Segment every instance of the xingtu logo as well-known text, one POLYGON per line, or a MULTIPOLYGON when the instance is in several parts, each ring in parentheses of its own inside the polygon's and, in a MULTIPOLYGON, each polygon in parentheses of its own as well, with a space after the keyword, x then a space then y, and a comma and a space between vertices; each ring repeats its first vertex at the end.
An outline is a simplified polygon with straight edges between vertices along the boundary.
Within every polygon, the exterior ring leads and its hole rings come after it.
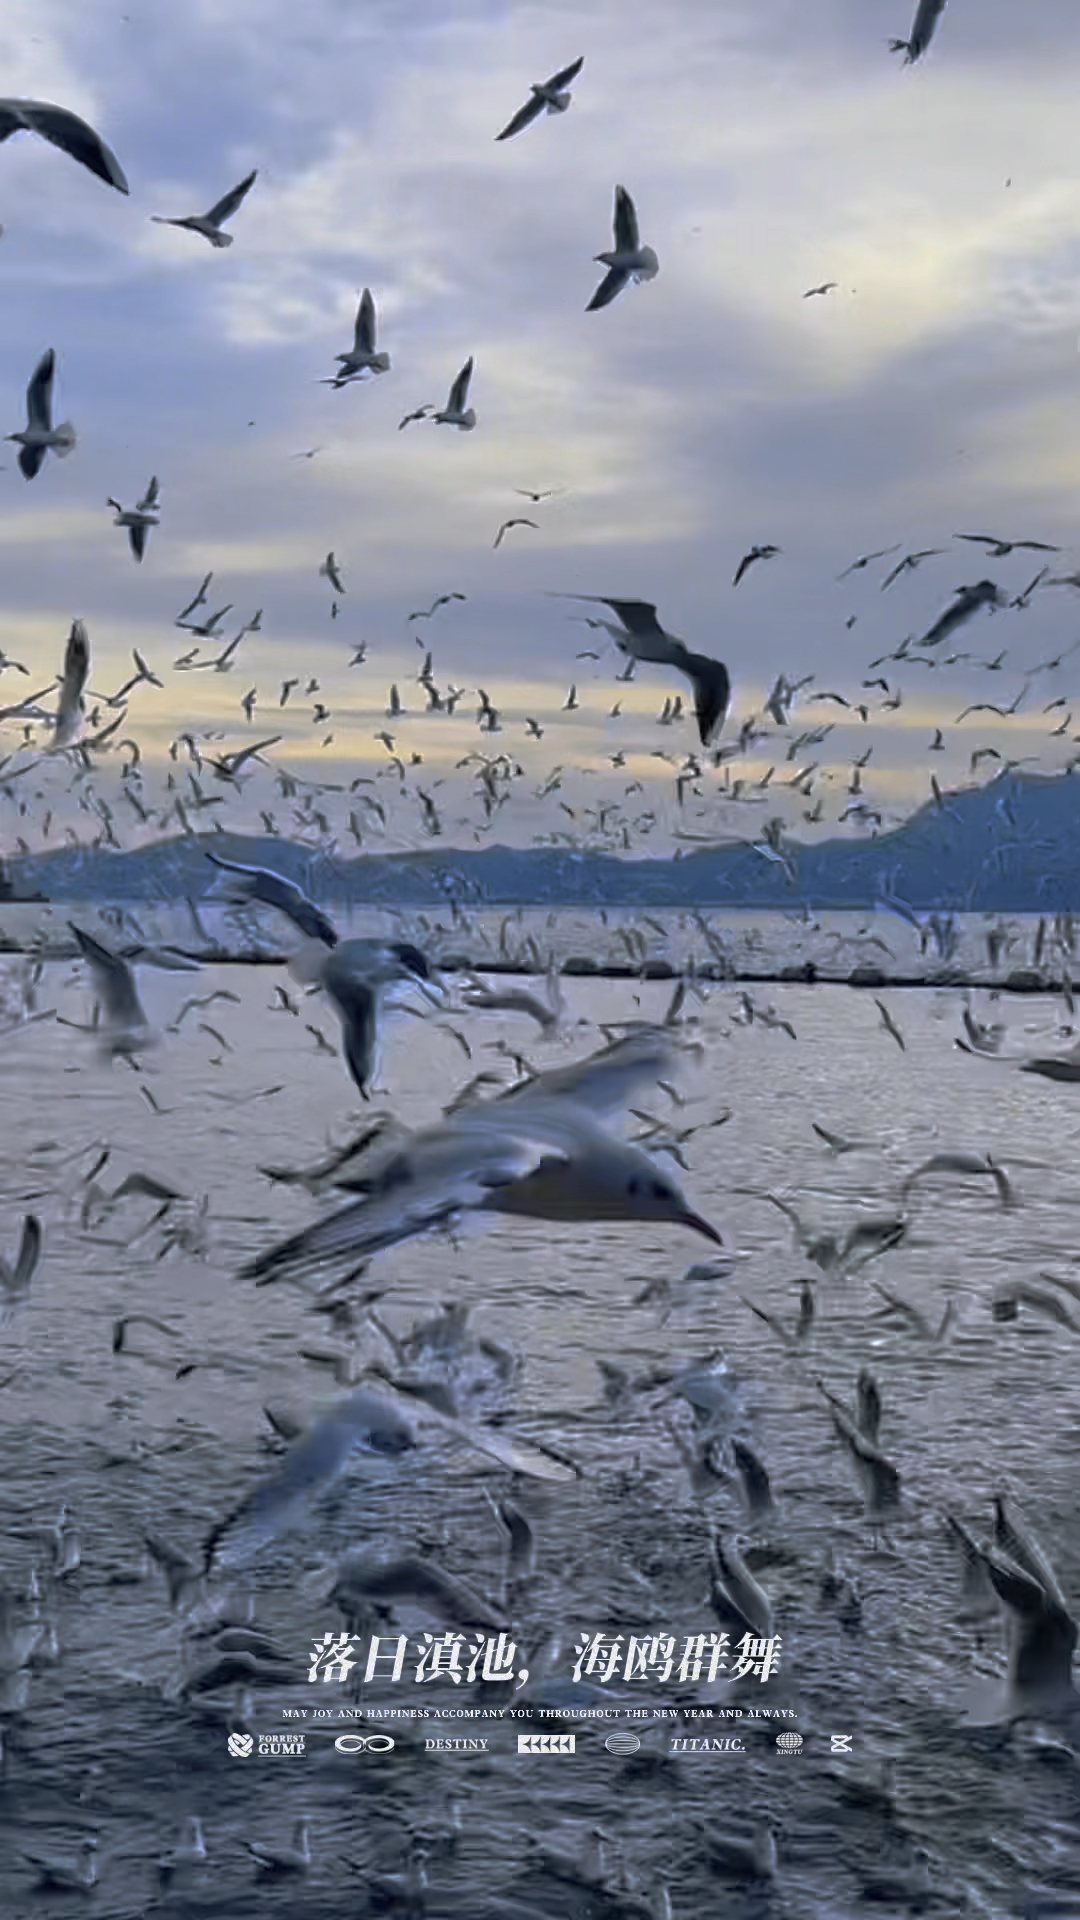
POLYGON ((631 1732, 621 1732, 615 1731, 607 1737, 604 1744, 607 1750, 617 1756, 629 1756, 640 1750, 641 1742, 638 1736, 631 1732))
POLYGON ((798 1732, 784 1732, 776 1736, 776 1745, 782 1752, 793 1753, 798 1752, 803 1744, 803 1737, 798 1732))
POLYGON ((519 1734, 517 1738, 517 1753, 551 1754, 556 1753, 574 1753, 576 1749, 576 1736, 572 1734, 531 1735, 519 1734))
POLYGON ((243 1733, 231 1733, 228 1737, 228 1753, 235 1757, 248 1757, 252 1754, 254 1745, 253 1736, 243 1733))
POLYGON ((394 1737, 378 1733, 366 1735, 346 1733, 337 1737, 334 1743, 337 1750, 346 1753, 357 1753, 362 1752, 379 1753, 391 1750, 395 1747, 394 1737))

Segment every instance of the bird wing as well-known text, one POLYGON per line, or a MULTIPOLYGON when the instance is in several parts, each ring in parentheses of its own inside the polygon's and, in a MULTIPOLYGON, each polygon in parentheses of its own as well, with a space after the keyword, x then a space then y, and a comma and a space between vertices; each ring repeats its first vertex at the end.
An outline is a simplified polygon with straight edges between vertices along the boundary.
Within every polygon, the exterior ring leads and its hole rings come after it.
POLYGON ((587 304, 586 311, 596 311, 611 304, 630 278, 626 269, 611 267, 587 304))
POLYGON ((79 710, 79 704, 90 670, 90 650, 87 630, 84 622, 77 618, 73 623, 66 646, 57 717, 58 726, 65 720, 73 719, 79 710))
POLYGON ((471 355, 458 374, 450 390, 447 409, 450 413, 459 413, 464 410, 474 363, 471 355))
POLYGON ((0 144, 20 129, 32 131, 66 153, 105 182, 125 195, 129 192, 127 180, 115 156, 93 128, 72 112, 49 102, 15 99, 0 100, 0 144))
POLYGON ((927 50, 939 19, 945 7, 946 0, 919 0, 909 42, 909 61, 914 62, 927 50))
POLYGON ((320 941, 328 948, 336 945, 338 936, 331 922, 297 885, 279 873, 230 861, 206 849, 206 857, 232 879, 221 882, 225 897, 237 902, 260 901, 281 911, 303 934, 320 941))
POLYGON ((142 499, 137 502, 137 511, 144 512, 154 511, 158 503, 159 482, 156 476, 152 476, 142 499))
POLYGON ((759 557, 755 551, 742 556, 733 580, 733 585, 737 586, 753 561, 759 557))
POLYGON ((36 447, 20 447, 17 458, 20 470, 27 481, 32 480, 40 470, 44 462, 47 449, 41 445, 36 447))
POLYGON ((148 537, 149 527, 145 522, 129 526, 129 540, 132 552, 136 560, 141 562, 144 556, 148 537))
POLYGON ((529 124, 544 111, 546 103, 542 95, 536 94, 531 97, 513 116, 504 129, 496 137, 496 141, 503 141, 512 137, 529 124))
POLYGON ((613 220, 615 251, 622 253, 636 253, 640 247, 637 217, 632 198, 624 187, 616 185, 615 192, 614 216, 613 220))
POLYGON ((354 333, 354 353, 359 354, 371 354, 375 352, 376 322, 373 297, 369 289, 365 288, 362 294, 356 317, 354 333))
POLYGON ((285 1465, 280 1472, 260 1485, 210 1531, 204 1546, 204 1565, 209 1574, 244 1562, 267 1541, 303 1519, 311 1502, 337 1479, 357 1449, 386 1456, 397 1455, 415 1444, 412 1427, 393 1403, 368 1389, 361 1389, 342 1400, 290 1447, 285 1465))
POLYGON ((675 1053, 670 1038, 658 1030, 628 1035, 582 1061, 537 1075, 523 1086, 511 1087, 491 1104, 505 1114, 507 1107, 525 1112, 529 1104, 553 1098, 571 1100, 599 1115, 622 1113, 639 1085, 653 1083, 672 1068, 675 1053))
POLYGON ((16 1289, 20 1290, 29 1286, 40 1257, 42 1242, 42 1228, 39 1220, 34 1215, 27 1215, 24 1220, 23 1232, 13 1277, 16 1289))
POLYGON ((574 80, 585 64, 583 55, 569 65, 551 76, 546 84, 547 88, 555 92, 563 90, 574 80))
POLYGON ((341 1021, 344 1057, 351 1077, 363 1097, 368 1098, 368 1086, 374 1072, 379 1004, 377 986, 352 970, 327 965, 323 977, 323 983, 337 1010, 341 1021))
POLYGON ((242 1273, 262 1284, 303 1273, 326 1261, 353 1262, 452 1220, 461 1211, 486 1205, 494 1191, 538 1172, 547 1163, 565 1164, 567 1154, 549 1141, 531 1135, 525 1112, 519 1128, 480 1109, 457 1114, 451 1124, 418 1133, 389 1151, 370 1171, 362 1198, 258 1256, 242 1273))
POLYGON ((118 1026, 146 1026, 146 1018, 138 998, 133 975, 127 962, 70 921, 69 926, 85 959, 92 970, 96 989, 105 1003, 110 1022, 118 1026))
POLYGON ((205 217, 208 223, 215 227, 219 227, 236 213, 257 177, 257 170, 253 170, 245 179, 224 196, 209 211, 205 217))
POLYGON ((52 393, 55 370, 55 351, 49 348, 42 356, 30 380, 26 393, 28 427, 52 430, 52 393))
POLYGON ((730 706, 731 684, 729 672, 724 664, 709 657, 695 654, 683 649, 684 660, 675 662, 690 678, 694 693, 695 711, 702 745, 708 745, 713 735, 724 723, 730 706))

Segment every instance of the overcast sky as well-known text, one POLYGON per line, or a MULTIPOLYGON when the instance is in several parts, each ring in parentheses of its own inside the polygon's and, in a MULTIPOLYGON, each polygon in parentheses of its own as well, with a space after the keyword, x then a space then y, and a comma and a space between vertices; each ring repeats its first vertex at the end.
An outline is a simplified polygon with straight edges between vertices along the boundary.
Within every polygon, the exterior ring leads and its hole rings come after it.
POLYGON ((0 481, 0 644, 33 675, 3 674, 0 705, 49 681, 74 614, 89 624, 99 694, 120 685, 137 645, 166 682, 133 695, 128 728, 152 763, 180 730, 222 729, 228 748, 280 731, 272 760, 339 783, 386 767, 387 688, 396 681, 408 715, 390 726, 398 753, 424 757, 395 801, 398 842, 421 838, 414 783, 446 778, 470 748, 509 752, 525 769, 498 831, 584 833, 577 797, 657 812, 656 851, 677 819, 688 832, 746 831, 710 770, 677 811, 673 774, 697 741, 691 724, 657 730, 664 695, 689 689, 657 666, 618 687, 621 659, 545 589, 655 600, 668 629, 729 664, 735 689, 729 741, 781 672, 870 705, 870 721, 801 693, 788 731, 757 742, 728 778, 783 777, 817 759, 821 784, 774 807, 809 835, 845 812, 851 759, 873 747, 860 784, 888 825, 941 785, 963 782, 980 744, 1057 769, 1074 753, 1068 707, 1042 708, 1080 688, 1080 656, 1032 678, 1015 719, 955 718, 970 701, 1013 702, 1031 668, 1080 638, 1077 589, 1039 587, 1026 609, 979 614, 931 658, 973 653, 950 667, 877 667, 904 703, 883 711, 867 662, 926 630, 960 586, 988 577, 1015 596, 1040 568, 1077 570, 1080 473, 1080 12, 1064 0, 949 0, 928 54, 910 68, 887 45, 910 30, 913 0, 700 0, 520 5, 192 0, 177 9, 131 0, 8 0, 0 26, 6 93, 59 101, 89 118, 118 155, 132 188, 126 199, 38 140, 22 135, 0 148, 2 432, 22 425, 25 384, 46 346, 59 356, 58 405, 79 434, 76 451, 26 484, 9 447, 0 481), (232 601, 224 636, 261 606, 262 631, 243 640, 230 674, 174 673, 187 643, 172 618, 212 568, 211 608, 232 601), (630 190, 660 275, 589 314, 618 181, 630 190), (391 372, 339 392, 319 383, 347 348, 362 287, 372 288, 391 372), (571 108, 498 145, 494 137, 535 83, 584 54, 571 108), (259 173, 225 251, 149 217, 203 211, 254 167, 259 173), (159 476, 163 514, 139 568, 104 502, 131 503, 159 476), (439 403, 469 354, 476 432, 398 420, 421 403, 439 403), (434 649, 435 684, 469 688, 453 719, 425 714, 415 634, 434 649), (986 558, 957 531, 1056 542, 1063 552, 986 558), (561 763, 578 819, 526 798, 561 763), (949 548, 881 592, 888 565, 922 547, 949 548), (333 548, 345 575, 337 620, 319 562, 333 548), (476 731, 477 685, 499 706, 501 734, 476 731), (731 586, 739 557, 757 542, 782 548, 731 586), (834 732, 787 763, 789 738, 832 721, 834 732), (897 542, 897 555, 836 581, 856 556, 897 542), (411 626, 407 615, 451 589, 468 597, 411 626), (538 521, 491 545, 502 519, 517 512, 538 521), (302 685, 279 710, 281 680, 301 673, 302 685), (559 490, 534 508, 514 488, 559 490), (800 819, 822 797, 822 826, 800 819), (580 710, 560 712, 574 681, 580 710))

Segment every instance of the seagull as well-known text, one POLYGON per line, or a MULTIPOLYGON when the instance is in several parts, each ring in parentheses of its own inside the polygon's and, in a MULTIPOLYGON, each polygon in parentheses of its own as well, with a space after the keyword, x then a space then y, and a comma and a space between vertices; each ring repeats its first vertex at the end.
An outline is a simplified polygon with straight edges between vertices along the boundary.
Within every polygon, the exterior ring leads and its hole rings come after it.
POLYGON ((549 1220, 651 1220, 682 1224, 723 1246, 723 1235, 698 1213, 643 1149, 620 1141, 599 1123, 595 1109, 620 1109, 636 1081, 654 1079, 671 1066, 671 1043, 654 1031, 631 1035, 581 1063, 541 1075, 495 1100, 461 1106, 447 1120, 374 1152, 362 1175, 362 1198, 256 1257, 243 1272, 262 1284, 315 1269, 327 1260, 351 1263, 435 1227, 446 1227, 464 1211, 507 1213, 549 1220))
POLYGON ((930 549, 908 554, 902 559, 881 584, 881 591, 886 590, 899 576, 902 572, 915 569, 923 559, 944 553, 944 549, 930 549))
POLYGON ((7 1327, 17 1308, 28 1296, 32 1279, 40 1258, 42 1239, 41 1223, 34 1215, 27 1215, 24 1220, 22 1236, 18 1256, 13 1267, 0 1255, 0 1328, 7 1327))
POLYGON ((737 586, 751 565, 756 561, 773 557, 781 552, 778 546, 772 545, 755 545, 741 558, 732 585, 737 586))
POLYGON ((74 619, 66 647, 52 743, 54 749, 64 749, 77 743, 82 733, 84 708, 83 693, 90 671, 90 649, 87 629, 82 619, 74 619))
POLYGON ((1056 553, 1061 551, 1060 547, 1039 541, 1026 540, 1012 541, 1001 540, 993 536, 962 534, 954 534, 954 538, 970 542, 984 544, 990 557, 1004 557, 1015 550, 1026 549, 1056 553))
POLYGON ((208 852, 207 857, 222 870, 224 878, 217 883, 226 897, 243 904, 258 900, 278 908, 309 940, 293 958, 290 970, 308 985, 321 985, 331 998, 342 1025, 345 1059, 351 1076, 365 1100, 377 1065, 378 1024, 382 988, 403 981, 414 982, 433 1004, 442 1004, 442 993, 431 984, 431 970, 425 957, 413 944, 363 939, 340 941, 331 922, 300 888, 271 870, 241 866, 208 852))
POLYGON ((213 1528, 203 1548, 206 1573, 215 1573, 248 1562, 269 1540, 304 1522, 311 1502, 326 1492, 343 1474, 358 1450, 392 1460, 417 1444, 413 1427, 394 1401, 364 1387, 344 1397, 290 1445, 283 1467, 271 1478, 262 1482, 229 1514, 213 1528))
POLYGON ((464 431, 471 430, 476 426, 475 410, 470 407, 464 411, 474 363, 471 355, 456 377, 451 387, 445 408, 434 413, 432 417, 436 423, 451 424, 464 431))
POLYGON ((1078 1629, 1053 1570, 1040 1548, 1006 1506, 1003 1496, 996 1495, 995 1547, 982 1548, 952 1514, 946 1517, 972 1563, 980 1563, 1007 1617, 1008 1672, 1004 1690, 978 1686, 968 1701, 968 1724, 990 1724, 998 1720, 1040 1715, 1066 1703, 1076 1706, 1071 1670, 1078 1629))
POLYGON ((60 458, 66 457, 76 446, 75 432, 70 422, 66 421, 54 428, 52 424, 52 407, 55 370, 55 352, 50 348, 42 356, 32 376, 26 393, 27 425, 24 430, 5 437, 19 444, 18 464, 25 478, 31 481, 40 470, 47 452, 51 450, 60 458))
POLYGON ((932 648, 940 644, 971 617, 981 606, 1000 607, 1005 604, 1005 595, 991 580, 983 580, 973 585, 958 589, 951 604, 938 618, 930 629, 917 643, 921 648, 932 648))
POLYGON ((339 567, 332 550, 319 567, 319 576, 327 578, 335 593, 344 596, 346 590, 341 579, 339 567))
POLYGON ((578 75, 584 63, 584 55, 553 75, 545 83, 532 85, 530 89, 532 97, 514 115, 495 140, 502 141, 513 137, 543 113, 561 113, 566 111, 571 103, 570 84, 578 75))
POLYGON ((811 288, 805 291, 802 296, 804 299, 816 296, 826 295, 829 292, 837 288, 838 283, 830 281, 811 288))
POLYGON ((655 252, 649 247, 642 248, 640 244, 637 216, 633 201, 626 188, 616 185, 613 224, 614 232, 614 250, 593 257, 610 269, 586 306, 586 311, 599 310, 612 302, 631 278, 637 283, 650 280, 658 274, 659 264, 655 252))
POLYGON ((353 348, 349 352, 335 355, 341 370, 331 384, 342 385, 365 372, 375 375, 389 370, 391 362, 387 352, 376 352, 376 318, 373 298, 369 289, 365 288, 362 293, 355 321, 353 348))
POLYGON ((378 1026, 382 988, 403 981, 414 982, 431 1003, 442 1005, 442 992, 429 984, 432 974, 425 956, 410 943, 357 939, 337 942, 331 947, 317 940, 302 948, 289 965, 294 977, 310 985, 321 985, 329 996, 341 1021, 345 1061, 352 1078, 364 1099, 370 1099, 369 1086, 377 1071, 378 1026))
POLYGON ((536 529, 539 525, 533 520, 523 516, 517 516, 508 519, 502 523, 498 531, 493 546, 496 550, 499 547, 506 533, 516 526, 526 526, 536 529))
POLYGON ((107 1021, 103 1036, 105 1049, 109 1054, 133 1054, 142 1051, 152 1038, 150 1024, 139 1000, 132 969, 127 961, 70 921, 69 928, 91 970, 95 990, 104 1004, 107 1021))
POLYGON ((727 668, 720 661, 691 652, 681 640, 665 631, 659 623, 655 604, 634 600, 617 600, 595 595, 559 595, 606 605, 614 612, 624 632, 603 621, 599 623, 612 635, 619 650, 632 659, 668 665, 687 675, 692 685, 701 743, 706 746, 723 724, 730 706, 731 684, 727 668))
POLYGON ((201 605, 205 604, 208 589, 214 574, 210 572, 205 577, 195 597, 176 618, 174 624, 181 625, 186 621, 188 615, 201 605))
POLYGON ((896 543, 888 548, 876 551, 858 558, 847 567, 836 579, 841 580, 854 571, 863 569, 874 560, 881 557, 885 557, 899 550, 900 543, 896 543))
POLYGON ((424 418, 433 412, 433 407, 430 403, 426 403, 403 417, 399 423, 399 431, 403 429, 409 424, 424 418))
POLYGON ((245 1841, 244 1844, 264 1873, 306 1872, 311 1863, 309 1839, 310 1821, 306 1818, 302 1818, 295 1823, 291 1845, 278 1844, 271 1846, 264 1843, 245 1841))
POLYGON ((275 871, 232 862, 208 850, 205 855, 226 877, 214 883, 219 893, 207 896, 230 899, 234 904, 249 904, 255 900, 273 906, 286 915, 306 938, 321 941, 328 949, 337 946, 338 936, 332 923, 298 886, 275 871))
POLYGON ((0 144, 22 130, 34 133, 62 150, 106 183, 125 195, 129 192, 127 180, 115 156, 91 126, 69 110, 45 101, 9 98, 0 100, 0 144))
POLYGON ((127 528, 132 555, 137 562, 141 562, 145 552, 149 529, 160 524, 159 516, 157 512, 159 485, 155 475, 150 481, 143 497, 132 510, 124 509, 117 500, 108 497, 107 504, 115 510, 116 516, 114 525, 127 528))
POLYGON ((904 65, 915 63, 926 51, 932 39, 937 24, 947 0, 918 0, 915 17, 910 36, 907 40, 895 39, 890 40, 890 51, 902 51, 906 54, 904 65))
POLYGON ((257 177, 256 169, 220 200, 205 214, 175 218, 150 216, 155 223, 168 224, 202 234, 214 248, 224 248, 233 245, 233 236, 222 231, 223 223, 231 218, 238 210, 257 177))
POLYGON ((432 617, 439 607, 457 601, 465 601, 467 597, 463 592, 453 591, 437 597, 429 609, 414 611, 409 614, 407 623, 411 623, 421 619, 427 619, 432 617))

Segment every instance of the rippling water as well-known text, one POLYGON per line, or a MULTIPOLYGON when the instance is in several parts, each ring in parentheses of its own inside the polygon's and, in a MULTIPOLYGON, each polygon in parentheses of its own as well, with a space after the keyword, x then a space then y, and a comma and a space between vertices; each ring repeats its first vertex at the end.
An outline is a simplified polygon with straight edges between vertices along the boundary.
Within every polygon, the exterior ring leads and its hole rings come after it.
MULTIPOLYGON (((973 1619, 941 1514, 948 1508, 985 1536, 993 1490, 1011 1489, 1072 1602, 1079 1602, 1077 1333, 1026 1302, 1012 1321, 991 1316, 994 1293, 1050 1270, 1077 1278, 1079 1092, 955 1050, 961 997, 948 989, 886 994, 906 1050, 882 1029, 872 995, 832 986, 756 988, 796 1032, 737 1024, 739 990, 719 986, 686 1007, 700 1051, 679 1075, 685 1108, 651 1091, 641 1105, 680 1128, 732 1116, 684 1141, 688 1196, 738 1244, 737 1273, 677 1298, 666 1318, 637 1295, 712 1251, 689 1233, 633 1225, 563 1229, 515 1220, 381 1254, 364 1282, 387 1288, 378 1310, 396 1334, 449 1298, 468 1301, 473 1326, 525 1355, 512 1430, 560 1448, 584 1470, 576 1486, 520 1479, 512 1494, 538 1533, 537 1579, 514 1622, 520 1646, 547 1624, 565 1635, 560 1671, 580 1629, 688 1633, 711 1629, 706 1513, 680 1462, 660 1388, 610 1406, 599 1391, 598 1356, 633 1374, 722 1350, 733 1386, 719 1428, 748 1440, 771 1473, 776 1512, 752 1528, 733 1476, 706 1503, 727 1533, 734 1529, 773 1606, 782 1670, 765 1686, 748 1679, 723 1698, 746 1709, 792 1709, 786 1722, 644 1724, 632 1759, 605 1751, 606 1725, 579 1724, 574 1756, 518 1756, 510 1720, 393 1726, 393 1754, 345 1755, 309 1726, 304 1756, 231 1758, 223 1726, 162 1694, 178 1663, 178 1627, 158 1572, 137 1578, 144 1526, 197 1554, 209 1528, 269 1469, 263 1404, 309 1418, 338 1391, 297 1350, 327 1340, 303 1293, 235 1278, 253 1251, 332 1205, 262 1178, 259 1166, 311 1163, 357 1119, 342 1062, 316 1051, 308 1020, 337 1043, 333 1017, 313 1000, 296 1017, 274 1008, 276 972, 222 965, 193 978, 144 974, 149 1015, 166 1024, 187 994, 222 987, 241 998, 194 1014, 135 1070, 98 1059, 90 1036, 48 1020, 5 1036, 0 1242, 11 1254, 28 1207, 43 1218, 46 1249, 28 1302, 0 1335, 5 1464, 0 1579, 19 1593, 41 1552, 14 1532, 69 1506, 82 1531, 82 1567, 46 1593, 62 1656, 34 1676, 26 1706, 7 1714, 0 1805, 0 1897, 11 1914, 69 1911, 79 1896, 35 1892, 19 1851, 73 1853, 86 1832, 100 1839, 95 1913, 343 1916, 389 1909, 371 1875, 401 1871, 411 1829, 445 1820, 446 1794, 461 1794, 461 1838, 431 1841, 424 1913, 612 1916, 636 1910, 628 1894, 574 1886, 531 1861, 523 1829, 565 1846, 599 1822, 628 1885, 666 1884, 676 1920, 710 1912, 840 1917, 865 1912, 1080 1914, 1075 1723, 971 1729, 962 1698, 974 1676, 1003 1671, 1001 1621, 973 1619), (903 1176, 937 1150, 988 1150, 1008 1172, 1019 1204, 1003 1209, 992 1181, 941 1175, 913 1190, 903 1244, 845 1279, 807 1264, 769 1190, 823 1231, 897 1210, 903 1176), (901 1510, 875 1526, 816 1381, 850 1404, 865 1365, 884 1398, 881 1443, 902 1474, 901 1510), (750 1884, 710 1867, 706 1832, 748 1834, 768 1821, 776 1832, 776 1876, 750 1884), (256 1886, 242 1839, 278 1839, 306 1812, 314 1860, 304 1879, 256 1886), (88 1206, 85 1174, 108 1145, 103 1189, 139 1168, 186 1195, 157 1225, 151 1198, 88 1206), (161 1888, 155 1866, 188 1813, 202 1817, 210 1859, 187 1888, 161 1888), (817 1317, 805 1343, 789 1350, 740 1296, 792 1327, 803 1274, 816 1281, 817 1317), (671 1734, 735 1731, 747 1752, 670 1754, 671 1734), (177 1339, 133 1326, 130 1355, 112 1353, 112 1322, 126 1312, 165 1318, 177 1339), (936 1325, 952 1301, 953 1324, 938 1344, 886 1307, 876 1282, 936 1325), (489 1737, 488 1753, 425 1753, 424 1734, 489 1737), (860 1600, 840 1607, 821 1588, 830 1549, 860 1600), (866 1145, 834 1158, 811 1129, 811 1120, 866 1145), (895 1765, 891 1802, 858 1795, 895 1765), (802 1733, 797 1755, 776 1750, 777 1724, 802 1733), (831 1734, 852 1734, 850 1755, 832 1755, 831 1734), (188 1242, 162 1251, 172 1221, 188 1242)), ((312 1568, 349 1544, 422 1551, 487 1595, 499 1592, 503 1549, 482 1488, 508 1489, 496 1463, 434 1437, 400 1464, 362 1465, 256 1563, 257 1617, 295 1661, 296 1684, 258 1692, 257 1729, 283 1728, 283 1710, 348 1693, 305 1684, 310 1637, 342 1623, 310 1595, 312 1568)), ((669 986, 568 980, 569 1039, 541 1042, 520 1018, 455 1016, 474 1057, 435 1023, 397 1016, 383 1050, 388 1103, 407 1124, 429 1118, 505 1039, 542 1067, 599 1045, 595 1021, 663 1017, 669 986)), ((1060 1000, 1001 998, 1015 1050, 1062 1046, 1060 1000)), ((84 1020, 87 996, 66 967, 47 967, 38 1004, 84 1020)), ((466 1690, 402 1684, 368 1692, 384 1704, 459 1706, 466 1690)), ((637 1683, 642 1705, 672 1705, 673 1689, 637 1683)))

